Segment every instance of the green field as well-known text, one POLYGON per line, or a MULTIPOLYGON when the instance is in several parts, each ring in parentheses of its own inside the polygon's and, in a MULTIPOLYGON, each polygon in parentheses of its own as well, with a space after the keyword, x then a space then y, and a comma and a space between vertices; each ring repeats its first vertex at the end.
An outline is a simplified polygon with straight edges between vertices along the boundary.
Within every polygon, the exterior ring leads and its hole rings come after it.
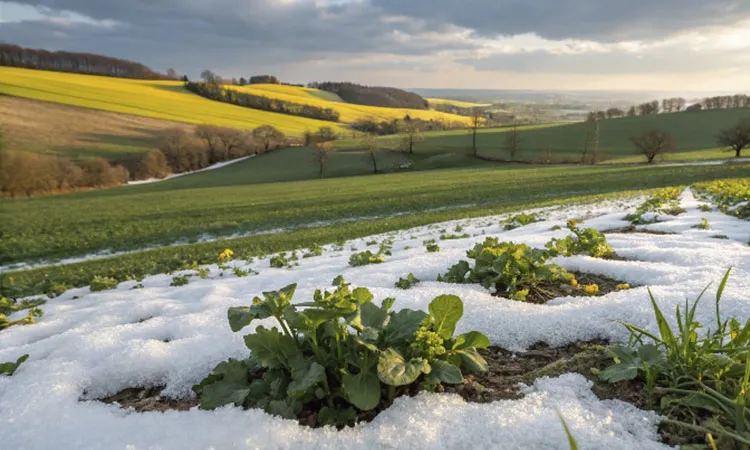
MULTIPOLYGON (((599 158, 604 162, 629 163, 645 162, 645 157, 637 153, 629 139, 649 129, 659 129, 670 133, 676 141, 677 152, 668 155, 663 159, 675 161, 730 158, 734 154, 717 149, 716 136, 721 129, 732 125, 741 119, 750 117, 750 109, 729 109, 630 117, 601 121, 599 134, 600 142, 599 158)), ((553 162, 579 162, 589 133, 590 156, 593 148, 593 124, 581 122, 529 128, 519 127, 522 143, 516 159, 527 160, 541 160, 549 149, 553 162)), ((444 151, 453 152, 470 150, 472 144, 471 135, 464 129, 443 132, 425 133, 425 140, 417 145, 417 150, 444 151)), ((479 131, 477 145, 480 155, 497 159, 506 159, 510 157, 505 147, 505 133, 511 128, 505 127, 497 129, 484 129, 479 131)), ((343 141, 336 144, 341 147, 355 147, 360 144, 356 141, 343 141)))
POLYGON ((560 200, 572 197, 683 184, 710 179, 750 176, 750 164, 740 164, 729 166, 685 167, 531 167, 511 169, 493 165, 482 168, 418 172, 305 181, 211 187, 230 167, 205 173, 208 177, 191 176, 161 183, 22 200, 3 200, 0 218, 5 227, 0 249, 3 264, 35 260, 69 257, 108 249, 127 250, 200 238, 205 235, 226 235, 257 232, 307 225, 312 223, 402 213, 419 214, 434 208, 480 208, 518 206, 541 201, 560 200))
POLYGON ((323 126, 332 126, 343 132, 341 125, 330 122, 245 108, 202 98, 184 89, 180 81, 161 81, 137 80, 34 70, 4 67, 0 67, 0 94, 16 96, 114 112, 194 124, 207 123, 230 127, 249 129, 264 125, 271 125, 292 136, 300 136, 307 130, 315 130, 323 126))

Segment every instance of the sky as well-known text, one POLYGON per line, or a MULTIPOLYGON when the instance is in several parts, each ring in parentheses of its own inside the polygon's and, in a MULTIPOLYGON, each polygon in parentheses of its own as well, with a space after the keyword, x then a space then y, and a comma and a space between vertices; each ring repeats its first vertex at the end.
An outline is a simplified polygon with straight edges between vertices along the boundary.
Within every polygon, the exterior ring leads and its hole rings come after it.
POLYGON ((19 0, 12 2, 0 1, 0 41, 34 48, 90 52, 141 62, 161 72, 171 67, 194 78, 205 68, 229 78, 269 73, 289 82, 344 81, 409 88, 574 89, 750 92, 750 0, 238 0, 19 0))

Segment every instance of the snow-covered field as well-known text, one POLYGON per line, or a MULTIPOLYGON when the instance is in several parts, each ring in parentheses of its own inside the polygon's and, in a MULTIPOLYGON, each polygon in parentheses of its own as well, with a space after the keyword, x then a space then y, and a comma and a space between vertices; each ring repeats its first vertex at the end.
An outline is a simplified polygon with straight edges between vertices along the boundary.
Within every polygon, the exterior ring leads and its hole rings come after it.
POLYGON ((267 259, 235 264, 261 273, 242 279, 212 266, 210 280, 193 277, 186 287, 168 287, 173 275, 152 276, 143 281, 144 289, 131 290, 135 282, 122 283, 116 290, 90 294, 87 288, 72 290, 42 306, 46 314, 37 325, 13 327, 0 332, 0 362, 11 361, 28 352, 30 359, 11 377, 0 377, 0 449, 261 449, 276 448, 533 449, 567 449, 567 440, 555 411, 562 413, 582 449, 666 449, 656 441, 658 416, 619 401, 596 399, 584 377, 574 374, 536 380, 523 399, 476 405, 449 394, 421 394, 414 398, 401 398, 373 421, 347 430, 313 429, 254 410, 226 407, 210 412, 201 410, 137 413, 89 400, 113 394, 127 387, 167 385, 163 396, 190 396, 190 387, 201 380, 220 360, 247 357, 241 333, 231 333, 226 320, 227 307, 250 304, 253 296, 297 282, 296 302, 309 301, 315 289, 326 287, 340 273, 353 285, 369 287, 378 300, 396 296, 396 308, 424 309, 438 294, 451 293, 462 297, 466 310, 456 332, 476 330, 486 333, 495 345, 520 351, 539 341, 555 345, 599 338, 622 341, 628 338, 624 328, 610 321, 617 318, 654 330, 655 324, 645 286, 649 286, 665 312, 692 299, 711 281, 715 283, 696 315, 703 323, 713 323, 713 297, 718 281, 729 266, 734 268, 723 298, 722 312, 744 321, 750 316, 750 223, 716 212, 700 212, 690 191, 683 194, 682 204, 689 212, 678 216, 660 216, 661 222, 644 227, 678 234, 608 234, 610 245, 629 261, 602 260, 580 256, 556 259, 564 268, 609 276, 639 287, 598 297, 558 298, 543 306, 495 298, 480 286, 447 284, 431 281, 465 255, 465 251, 488 235, 540 247, 551 238, 567 236, 566 218, 587 219, 582 226, 606 230, 629 225, 623 218, 639 203, 635 201, 543 210, 546 220, 506 232, 497 217, 464 220, 392 233, 393 253, 384 264, 353 268, 347 265, 353 247, 364 251, 366 241, 383 240, 386 236, 350 241, 342 251, 328 247, 322 256, 302 260, 294 269, 271 269, 267 259), (440 253, 427 253, 422 242, 445 233, 470 233, 469 239, 439 241, 440 253), (393 283, 410 272, 424 282, 406 291, 395 288, 393 283), (692 228, 705 217, 711 225, 707 231, 692 228), (550 231, 553 225, 562 225, 564 230, 550 231))

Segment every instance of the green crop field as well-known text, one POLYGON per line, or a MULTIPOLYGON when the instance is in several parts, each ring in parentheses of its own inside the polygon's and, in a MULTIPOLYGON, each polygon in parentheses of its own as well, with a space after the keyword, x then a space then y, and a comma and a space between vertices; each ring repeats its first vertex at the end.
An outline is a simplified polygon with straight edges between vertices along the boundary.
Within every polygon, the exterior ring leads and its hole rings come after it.
MULTIPOLYGON (((631 163, 645 162, 645 157, 637 153, 629 138, 650 129, 662 130, 671 134, 676 141, 677 152, 666 155, 665 160, 675 161, 731 158, 733 154, 717 148, 716 136, 721 129, 732 125, 741 119, 750 117, 750 109, 729 109, 694 112, 687 112, 630 117, 601 121, 599 133, 600 147, 599 154, 600 162, 631 163)), ((568 124, 552 124, 556 126, 519 127, 522 143, 516 158, 526 160, 541 160, 549 149, 553 162, 579 162, 588 137, 590 157, 593 149, 593 124, 580 122, 568 124)), ((472 144, 471 135, 464 129, 442 132, 424 133, 425 140, 417 145, 416 150, 443 151, 453 152, 470 149, 472 144)), ((509 127, 479 130, 477 144, 480 155, 498 159, 510 158, 504 144, 509 127)), ((337 143, 338 148, 357 147, 360 143, 350 140, 337 143)))
MULTIPOLYGON (((70 257, 108 249, 126 250, 187 240, 194 240, 206 235, 228 235, 307 225, 312 223, 402 213, 418 214, 434 208, 454 207, 479 208, 519 205, 528 203, 627 190, 652 188, 720 178, 750 176, 750 164, 727 166, 685 167, 594 167, 582 166, 508 169, 500 165, 469 169, 405 173, 291 182, 210 187, 210 180, 196 176, 150 185, 118 188, 23 200, 3 200, 0 218, 5 227, 0 249, 3 264, 41 259, 70 257)), ((221 179, 228 168, 209 171, 210 177, 221 179)))
POLYGON ((271 125, 290 135, 300 136, 307 130, 315 130, 322 126, 330 126, 342 130, 341 126, 330 122, 245 108, 202 98, 184 89, 181 82, 136 80, 4 67, 0 67, 0 94, 42 100, 76 106, 193 124, 207 123, 237 128, 254 128, 264 125, 271 125))

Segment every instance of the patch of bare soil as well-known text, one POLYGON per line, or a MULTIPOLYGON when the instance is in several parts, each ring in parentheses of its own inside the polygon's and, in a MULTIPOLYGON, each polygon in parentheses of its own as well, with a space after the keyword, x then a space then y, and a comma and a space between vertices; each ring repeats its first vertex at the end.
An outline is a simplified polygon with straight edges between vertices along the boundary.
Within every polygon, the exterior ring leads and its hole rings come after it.
POLYGON ((630 226, 614 229, 603 231, 604 234, 627 234, 638 233, 642 234, 663 235, 673 235, 677 233, 671 232, 667 232, 642 228, 638 228, 634 225, 630 225, 630 226))
MULTIPOLYGON (((526 301, 530 303, 543 304, 554 298, 570 296, 578 297, 595 296, 601 296, 617 291, 617 285, 627 284, 626 282, 613 279, 605 276, 579 272, 569 272, 574 275, 579 284, 577 287, 565 280, 560 280, 552 282, 545 282, 533 287, 529 287, 529 292, 526 301), (595 284, 599 287, 597 294, 589 294, 584 291, 583 286, 595 284)), ((498 292, 494 295, 501 297, 508 298, 507 292, 498 292)))
POLYGON ((199 404, 198 398, 174 399, 160 396, 160 393, 164 390, 165 386, 155 386, 157 387, 137 388, 128 388, 112 396, 101 399, 99 400, 109 404, 116 403, 122 408, 127 409, 132 408, 138 412, 156 411, 161 412, 171 410, 186 411, 199 404))

